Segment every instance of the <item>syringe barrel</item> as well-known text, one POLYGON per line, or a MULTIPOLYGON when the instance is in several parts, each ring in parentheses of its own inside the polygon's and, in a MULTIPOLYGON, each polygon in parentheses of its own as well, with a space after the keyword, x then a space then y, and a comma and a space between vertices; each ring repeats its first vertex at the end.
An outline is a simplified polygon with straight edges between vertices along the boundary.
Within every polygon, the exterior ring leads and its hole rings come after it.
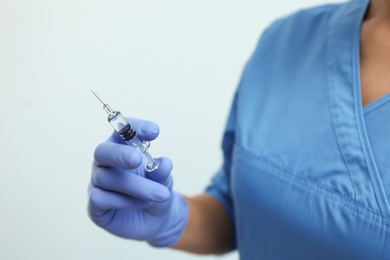
POLYGON ((136 137, 136 132, 119 111, 114 111, 116 112, 108 117, 108 121, 112 126, 115 130, 124 140, 127 144, 131 146, 136 148, 141 154, 145 162, 145 170, 150 172, 158 168, 159 164, 159 161, 153 158, 147 151, 150 146, 150 142, 139 140, 137 136, 136 137))
POLYGON ((159 164, 159 161, 155 159, 150 155, 148 151, 147 151, 150 146, 150 142, 146 141, 140 141, 136 135, 134 138, 128 141, 126 141, 126 143, 136 148, 141 154, 146 164, 145 165, 145 170, 149 172, 153 171, 158 168, 159 164))
POLYGON ((119 111, 113 111, 115 112, 110 115, 109 115, 107 119, 108 121, 112 126, 118 133, 122 131, 128 124, 129 126, 129 124, 123 116, 119 111))

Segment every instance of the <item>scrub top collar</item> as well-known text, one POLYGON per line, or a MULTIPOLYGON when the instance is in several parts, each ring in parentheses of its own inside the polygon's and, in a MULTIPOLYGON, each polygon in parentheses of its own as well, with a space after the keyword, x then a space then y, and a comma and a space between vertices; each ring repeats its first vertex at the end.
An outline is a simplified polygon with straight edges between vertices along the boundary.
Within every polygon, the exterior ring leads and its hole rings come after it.
POLYGON ((386 195, 373 155, 365 126, 360 87, 360 60, 359 56, 360 46, 360 33, 361 25, 370 2, 367 0, 354 0, 340 7, 330 18, 327 47, 327 61, 331 111, 336 137, 346 165, 349 171, 349 174, 354 191, 354 199, 360 203, 386 216, 390 216, 390 208, 387 200, 386 195))

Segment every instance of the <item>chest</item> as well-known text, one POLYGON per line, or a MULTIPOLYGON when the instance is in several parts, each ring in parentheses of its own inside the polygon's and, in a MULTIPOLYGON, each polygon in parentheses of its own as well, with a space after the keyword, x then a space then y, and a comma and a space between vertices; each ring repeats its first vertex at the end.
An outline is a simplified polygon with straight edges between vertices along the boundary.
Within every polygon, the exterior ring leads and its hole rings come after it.
POLYGON ((370 19, 363 22, 361 27, 360 46, 360 72, 361 86, 362 104, 366 105, 374 101, 390 92, 390 34, 387 29, 381 29, 385 28, 375 20, 377 19, 370 19))
POLYGON ((363 106, 367 105, 371 103, 390 92, 390 66, 388 67, 382 66, 375 62, 375 60, 368 60, 366 61, 362 61, 360 66, 361 84, 361 88, 362 104, 363 106))

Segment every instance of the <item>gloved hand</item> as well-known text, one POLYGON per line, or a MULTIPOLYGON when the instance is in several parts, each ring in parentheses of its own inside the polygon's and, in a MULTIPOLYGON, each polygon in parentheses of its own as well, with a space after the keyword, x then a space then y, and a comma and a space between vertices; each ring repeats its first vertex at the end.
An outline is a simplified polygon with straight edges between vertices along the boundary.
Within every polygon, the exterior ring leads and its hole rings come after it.
MULTIPOLYGON (((140 153, 134 148, 125 144, 118 134, 114 133, 108 140, 97 147, 94 154, 95 160, 93 165, 91 182, 89 188, 89 199, 88 212, 91 219, 99 226, 112 233, 121 237, 148 241, 152 246, 166 247, 174 245, 179 239, 186 225, 188 217, 188 205, 182 196, 172 191, 172 178, 170 174, 173 166, 171 161, 167 158, 159 158, 161 164, 154 172, 145 172, 144 163, 140 153)), ((158 125, 146 121, 127 118, 141 140, 149 141, 155 139, 159 133, 158 125)))

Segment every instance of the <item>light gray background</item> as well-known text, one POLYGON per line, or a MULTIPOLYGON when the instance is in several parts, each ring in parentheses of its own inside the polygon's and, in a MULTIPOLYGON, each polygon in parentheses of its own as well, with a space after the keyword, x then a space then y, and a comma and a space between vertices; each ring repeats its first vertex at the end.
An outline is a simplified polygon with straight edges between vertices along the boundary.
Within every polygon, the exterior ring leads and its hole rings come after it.
POLYGON ((1 90, 0 113, 1 122, 0 151, 0 259, 227 259, 238 259, 237 252, 220 257, 192 255, 167 249, 153 249, 144 243, 120 239, 107 233, 93 224, 86 215, 87 190, 94 147, 112 132, 102 107, 89 90, 94 90, 115 109, 122 111, 125 115, 152 120, 160 124, 161 136, 152 144, 151 153, 156 156, 169 156, 174 162, 175 190, 190 195, 201 192, 221 163, 220 142, 230 103, 242 70, 264 28, 274 20, 304 7, 320 4, 325 0, 272 1, 248 0, 233 1, 219 0, 136 0, 93 0, 0 0, 0 86, 1 90))

